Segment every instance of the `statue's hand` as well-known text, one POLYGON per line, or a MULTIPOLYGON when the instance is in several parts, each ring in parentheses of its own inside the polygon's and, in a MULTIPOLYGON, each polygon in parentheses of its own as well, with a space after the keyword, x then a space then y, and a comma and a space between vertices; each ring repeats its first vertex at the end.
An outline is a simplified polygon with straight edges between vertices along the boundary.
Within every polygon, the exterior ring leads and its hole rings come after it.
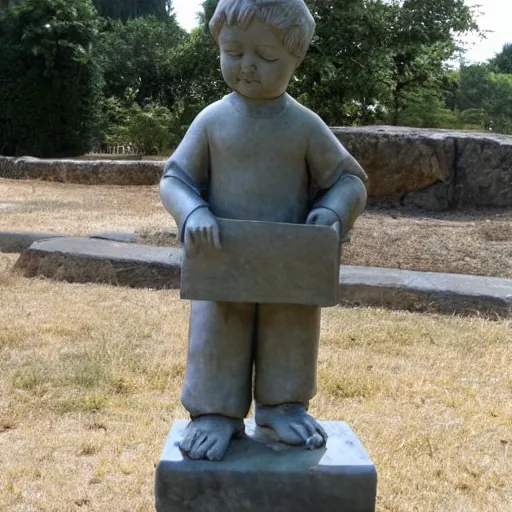
POLYGON ((305 224, 311 225, 315 225, 332 227, 338 234, 341 239, 341 234, 342 229, 340 221, 337 215, 332 211, 326 208, 320 207, 312 210, 308 216, 305 224))
POLYGON ((185 228, 184 245, 187 256, 192 258, 197 255, 199 250, 209 247, 220 250, 221 248, 219 228, 216 217, 206 207, 202 207, 193 212, 189 217, 186 222, 185 228))

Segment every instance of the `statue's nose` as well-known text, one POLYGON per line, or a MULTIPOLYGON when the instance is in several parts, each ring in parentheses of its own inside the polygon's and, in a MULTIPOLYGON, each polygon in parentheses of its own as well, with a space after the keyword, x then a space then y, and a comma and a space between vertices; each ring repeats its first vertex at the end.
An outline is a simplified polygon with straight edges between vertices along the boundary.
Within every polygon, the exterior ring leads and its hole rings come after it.
POLYGON ((242 73, 247 74, 251 74, 255 72, 256 71, 256 67, 254 64, 250 63, 249 64, 245 63, 243 63, 241 69, 242 73))

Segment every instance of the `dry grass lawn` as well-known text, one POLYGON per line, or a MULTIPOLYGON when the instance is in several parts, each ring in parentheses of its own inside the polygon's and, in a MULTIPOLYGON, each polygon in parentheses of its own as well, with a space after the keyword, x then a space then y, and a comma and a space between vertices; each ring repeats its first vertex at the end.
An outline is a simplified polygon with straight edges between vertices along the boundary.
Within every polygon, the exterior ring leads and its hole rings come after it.
MULTIPOLYGON (((16 256, 0 256, 0 510, 12 512, 41 511, 152 512, 154 468, 172 420, 186 415, 178 400, 185 368, 188 304, 179 300, 177 293, 30 280, 6 273, 16 256)), ((378 512, 504 512, 512 510, 512 322, 410 314, 381 310, 332 308, 324 312, 319 367, 319 390, 312 412, 323 419, 347 420, 367 447, 379 470, 378 512)))
POLYGON ((162 229, 176 226, 161 204, 157 187, 88 186, 55 183, 42 181, 21 181, 0 179, 0 230, 11 231, 36 231, 66 233, 72 235, 84 236, 103 231, 124 231, 162 229))
MULTIPOLYGON (((418 270, 512 277, 512 210, 486 211, 432 215, 421 215, 411 212, 372 209, 359 219, 353 234, 353 243, 346 246, 342 260, 345 264, 418 270)), ((74 235, 87 235, 101 231, 137 231, 144 234, 167 231, 176 225, 160 204, 157 187, 85 186, 33 181, 0 180, 0 230, 39 231, 59 232, 74 235)), ((160 238, 149 239, 158 244, 174 243, 174 241, 160 238)))

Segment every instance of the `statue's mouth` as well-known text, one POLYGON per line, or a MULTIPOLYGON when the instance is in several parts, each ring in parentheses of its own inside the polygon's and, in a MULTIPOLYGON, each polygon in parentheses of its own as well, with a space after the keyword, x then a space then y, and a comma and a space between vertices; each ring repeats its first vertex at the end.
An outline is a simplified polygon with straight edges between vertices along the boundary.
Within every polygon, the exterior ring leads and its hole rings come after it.
POLYGON ((253 84, 260 83, 256 80, 245 78, 239 78, 238 81, 243 83, 246 84, 253 84))

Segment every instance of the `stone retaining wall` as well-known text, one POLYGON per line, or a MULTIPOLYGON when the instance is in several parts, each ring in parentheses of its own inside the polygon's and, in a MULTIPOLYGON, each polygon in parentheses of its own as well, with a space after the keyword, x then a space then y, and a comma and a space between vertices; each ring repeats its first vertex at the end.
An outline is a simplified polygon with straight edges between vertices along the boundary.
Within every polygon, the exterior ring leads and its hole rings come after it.
POLYGON ((153 185, 159 183, 163 170, 163 161, 131 161, 123 160, 113 161, 101 160, 95 161, 38 159, 29 157, 15 158, 0 157, 0 177, 14 179, 29 179, 89 185, 153 185))
POLYGON ((361 163, 370 177, 368 185, 370 197, 396 199, 406 206, 414 206, 430 210, 441 210, 459 206, 488 207, 512 207, 512 136, 464 131, 434 130, 380 126, 333 129, 334 134, 361 163))
MULTIPOLYGON (((370 176, 368 187, 370 198, 397 201, 406 206, 413 206, 430 210, 441 210, 460 206, 487 207, 512 207, 512 136, 460 131, 416 129, 398 127, 372 126, 368 127, 332 128, 334 134, 361 163, 370 176)), ((0 157, 0 177, 16 179, 37 179, 80 184, 153 185, 159 182, 163 168, 163 162, 153 161, 96 161, 44 160, 26 157, 16 159, 0 157)))

